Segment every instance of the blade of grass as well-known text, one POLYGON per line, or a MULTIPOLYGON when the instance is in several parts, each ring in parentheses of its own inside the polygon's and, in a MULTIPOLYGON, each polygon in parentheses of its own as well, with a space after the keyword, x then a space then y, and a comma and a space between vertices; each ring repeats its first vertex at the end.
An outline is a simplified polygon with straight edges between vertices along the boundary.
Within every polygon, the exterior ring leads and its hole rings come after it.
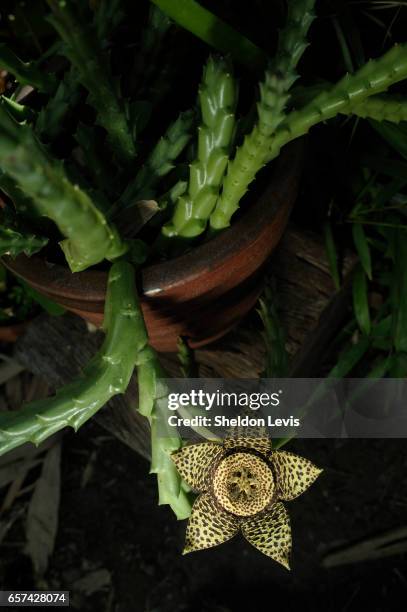
POLYGON ((372 278, 372 267, 370 249, 363 226, 362 224, 354 224, 352 228, 353 238, 362 266, 367 276, 370 281, 372 278))
POLYGON ((405 179, 407 175, 407 165, 405 162, 394 159, 387 159, 381 156, 367 154, 362 157, 361 162, 364 166, 384 175, 397 179, 405 179))
POLYGON ((194 0, 151 0, 158 7, 179 25, 219 51, 229 54, 237 61, 251 69, 262 69, 267 61, 267 55, 253 43, 229 25, 194 0))
POLYGON ((370 341, 368 337, 362 336, 357 343, 347 347, 343 353, 340 356, 335 366, 330 371, 327 378, 341 378, 347 376, 360 361, 370 346, 370 341))
POLYGON ((399 230, 395 232, 394 242, 395 240, 394 249, 395 259, 391 287, 392 314, 393 322, 393 340, 394 346, 397 352, 407 352, 407 252, 407 244, 406 235, 403 231, 399 230))
POLYGON ((407 375, 407 353, 396 353, 393 357, 392 361, 392 365, 389 373, 391 378, 405 378, 407 375))
POLYGON ((333 235, 331 223, 327 222, 325 226, 324 231, 325 243, 325 247, 331 274, 335 287, 338 291, 340 288, 340 278, 338 262, 338 255, 333 235))
POLYGON ((407 126, 404 122, 396 125, 387 121, 379 122, 371 120, 370 123, 376 132, 378 132, 386 141, 389 144, 407 160, 407 126))
POLYGON ((356 319, 361 330, 365 335, 369 335, 371 330, 371 326, 370 313, 368 301, 368 287, 366 274, 362 266, 363 265, 358 265, 355 270, 353 278, 353 283, 352 287, 353 295, 353 306, 356 319))

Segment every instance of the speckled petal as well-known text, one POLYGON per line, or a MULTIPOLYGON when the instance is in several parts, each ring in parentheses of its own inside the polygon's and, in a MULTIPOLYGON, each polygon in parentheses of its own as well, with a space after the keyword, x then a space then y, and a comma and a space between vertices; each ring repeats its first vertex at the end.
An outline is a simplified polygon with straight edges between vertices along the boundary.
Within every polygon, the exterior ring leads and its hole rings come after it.
POLYGON ((185 546, 183 554, 212 547, 223 543, 233 537, 239 531, 239 522, 237 518, 219 508, 212 497, 208 492, 199 496, 194 502, 187 529, 185 546))
POLYGON ((193 444, 185 446, 171 455, 171 457, 175 464, 179 473, 189 486, 196 491, 201 492, 206 490, 209 482, 208 478, 211 467, 214 461, 224 453, 222 445, 209 442, 193 444))
POLYGON ((283 504, 279 502, 272 506, 270 512, 249 518, 245 519, 241 529, 244 536, 248 541, 251 544, 261 552, 270 557, 290 570, 289 563, 292 541, 290 523, 288 514, 283 504))
MULTIPOLYGON (((227 450, 240 448, 243 449, 252 449, 266 455, 271 451, 272 443, 271 439, 267 434, 265 427, 231 427, 225 437, 224 446, 227 450)), ((250 414, 249 416, 254 416, 250 414)))
POLYGON ((271 462, 274 469, 280 499, 287 501, 294 499, 308 489, 322 471, 307 459, 286 451, 277 451, 270 454, 271 462))

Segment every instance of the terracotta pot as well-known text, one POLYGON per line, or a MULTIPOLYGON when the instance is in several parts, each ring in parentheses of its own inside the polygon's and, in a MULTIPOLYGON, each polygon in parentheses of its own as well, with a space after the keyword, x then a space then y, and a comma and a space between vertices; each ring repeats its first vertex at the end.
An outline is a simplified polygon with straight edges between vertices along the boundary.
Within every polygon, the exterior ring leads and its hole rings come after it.
MULTIPOLYGON (((268 257, 278 243, 286 226, 291 208, 296 198, 302 163, 303 146, 300 141, 285 148, 275 166, 270 183, 259 199, 253 203, 233 226, 211 240, 197 247, 189 253, 165 262, 147 266, 141 272, 141 302, 152 346, 163 352, 176 350, 177 338, 181 335, 187 338, 191 347, 201 346, 223 335, 235 325, 254 305, 262 289, 262 269, 268 257)), ((107 271, 89 270, 73 274, 65 267, 48 262, 39 256, 28 257, 21 255, 14 259, 3 257, 4 265, 38 291, 72 312, 97 325, 102 324, 106 287, 107 271)))

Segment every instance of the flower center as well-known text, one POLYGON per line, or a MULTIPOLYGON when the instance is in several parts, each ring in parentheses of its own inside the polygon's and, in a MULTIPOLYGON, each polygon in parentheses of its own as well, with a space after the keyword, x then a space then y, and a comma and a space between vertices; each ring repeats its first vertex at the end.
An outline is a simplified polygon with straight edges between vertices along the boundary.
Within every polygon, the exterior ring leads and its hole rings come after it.
POLYGON ((251 516, 263 510, 271 500, 274 489, 274 482, 272 472, 265 461, 253 454, 244 452, 237 452, 228 456, 221 461, 216 469, 213 481, 213 490, 215 496, 224 509, 238 516, 251 516))

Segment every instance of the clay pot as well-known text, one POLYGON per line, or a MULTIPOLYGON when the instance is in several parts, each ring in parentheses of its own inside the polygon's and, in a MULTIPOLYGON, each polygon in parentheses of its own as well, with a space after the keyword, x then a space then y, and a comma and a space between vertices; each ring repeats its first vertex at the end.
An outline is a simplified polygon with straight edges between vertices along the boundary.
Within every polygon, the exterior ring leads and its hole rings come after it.
MULTIPOLYGON (((165 262, 147 266, 141 272, 141 302, 151 344, 160 352, 175 351, 179 335, 187 338, 191 347, 199 347, 223 335, 235 325, 254 305, 262 289, 262 273, 265 262, 278 243, 286 226, 291 208, 296 198, 302 163, 302 142, 296 142, 285 149, 274 166, 270 183, 258 200, 252 203, 232 227, 186 254, 165 262)), ((14 259, 7 256, 2 258, 4 265, 38 291, 67 309, 78 314, 86 320, 98 326, 102 323, 107 279, 107 271, 89 270, 73 274, 65 267, 48 262, 40 256, 28 257, 21 255, 14 259)))

